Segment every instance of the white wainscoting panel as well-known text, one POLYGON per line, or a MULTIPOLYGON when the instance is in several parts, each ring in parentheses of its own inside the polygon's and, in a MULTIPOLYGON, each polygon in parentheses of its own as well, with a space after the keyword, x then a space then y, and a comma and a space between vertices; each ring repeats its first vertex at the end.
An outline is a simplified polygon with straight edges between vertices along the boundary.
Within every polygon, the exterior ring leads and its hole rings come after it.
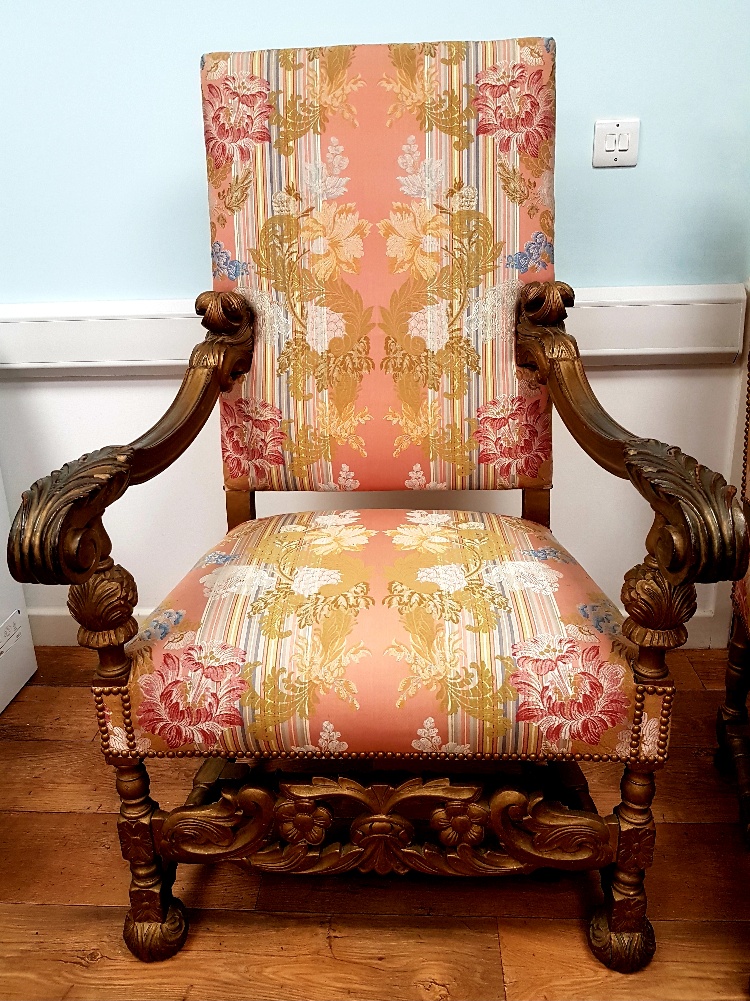
MULTIPOLYGON (((131 441, 158 420, 173 399, 191 348, 203 334, 188 300, 152 302, 104 303, 60 303, 0 306, 0 462, 12 517, 21 492, 35 479, 92 448, 131 441)), ((579 292, 567 326, 578 337, 594 390, 614 418, 637 434, 676 444, 729 478, 739 476, 742 422, 738 424, 744 367, 741 362, 746 293, 743 285, 635 289, 589 289, 579 292)), ((147 616, 195 561, 225 533, 225 521, 218 439, 218 413, 214 413, 192 447, 171 467, 153 481, 131 489, 105 515, 113 545, 115 559, 134 573, 139 589, 138 615, 147 616)), ((643 558, 651 511, 629 482, 612 477, 587 457, 556 418, 555 427, 555 486, 552 497, 552 529, 609 595, 617 601, 624 573, 643 558)), ((64 587, 25 586, 30 621, 37 644, 74 644, 76 629, 66 610, 64 587)), ((358 506, 456 506, 519 513, 520 495, 479 492, 414 496, 410 491, 400 494, 358 494, 358 506)), ((699 586, 699 609, 690 626, 690 643, 695 646, 725 646, 730 614, 728 586, 699 586)), ((287 510, 351 505, 351 494, 259 494, 258 515, 287 510)))

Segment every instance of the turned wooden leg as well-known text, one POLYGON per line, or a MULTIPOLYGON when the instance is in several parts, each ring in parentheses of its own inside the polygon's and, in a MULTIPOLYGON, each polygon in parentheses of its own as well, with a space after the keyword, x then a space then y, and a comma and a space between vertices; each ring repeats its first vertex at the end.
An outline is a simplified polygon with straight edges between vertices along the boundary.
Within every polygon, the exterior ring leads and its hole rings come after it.
POLYGON ((592 952, 605 965, 619 972, 634 972, 644 967, 652 959, 656 946, 653 929, 646 915, 645 870, 652 863, 655 837, 655 827, 651 808, 655 787, 654 777, 649 765, 628 765, 625 770, 621 785, 622 801, 615 811, 619 826, 618 848, 614 865, 603 877, 606 902, 604 907, 597 911, 591 921, 588 937, 592 952))
POLYGON ((718 709, 716 729, 719 748, 716 758, 717 767, 734 769, 737 778, 741 824, 746 839, 750 842, 750 736, 747 731, 748 718, 747 699, 750 688, 750 640, 742 617, 735 612, 733 618, 725 678, 726 694, 724 704, 718 709))
POLYGON ((171 893, 176 867, 172 864, 165 864, 156 851, 153 839, 151 821, 157 805, 149 796, 149 778, 143 760, 114 759, 117 780, 117 789, 122 803, 118 828, 123 857, 129 862, 132 876, 130 890, 130 908, 125 920, 123 936, 130 951, 143 962, 161 961, 175 955, 185 942, 188 924, 183 904, 171 893))

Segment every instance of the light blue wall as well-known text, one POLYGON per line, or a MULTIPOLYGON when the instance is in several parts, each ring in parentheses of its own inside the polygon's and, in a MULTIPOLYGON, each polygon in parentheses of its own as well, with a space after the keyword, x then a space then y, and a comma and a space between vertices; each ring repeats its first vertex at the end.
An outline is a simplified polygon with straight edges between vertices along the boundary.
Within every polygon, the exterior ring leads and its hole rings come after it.
POLYGON ((485 0, 469 4, 454 0, 302 0, 220 3, 207 0, 4 0, 0 16, 3 51, 0 254, 0 301, 191 297, 209 284, 207 211, 197 66, 201 51, 351 42, 554 35, 558 44, 557 276, 579 286, 743 281, 750 275, 750 3, 746 0, 485 0), (590 166, 594 118, 634 114, 642 119, 640 164, 634 169, 596 171, 590 166))

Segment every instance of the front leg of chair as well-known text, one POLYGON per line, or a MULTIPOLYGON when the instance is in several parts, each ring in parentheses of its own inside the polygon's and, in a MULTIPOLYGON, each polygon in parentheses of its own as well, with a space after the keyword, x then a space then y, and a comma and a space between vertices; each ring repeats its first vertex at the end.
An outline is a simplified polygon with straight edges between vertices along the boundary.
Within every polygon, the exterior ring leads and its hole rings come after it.
POLYGON ((131 953, 144 962, 160 961, 175 955, 184 944, 188 929, 188 923, 183 904, 171 892, 176 870, 175 864, 167 864, 161 859, 154 846, 151 822, 158 805, 150 798, 148 774, 142 759, 112 758, 111 762, 115 767, 117 789, 122 803, 118 830, 123 856, 131 866, 130 907, 125 920, 123 937, 131 953))
POLYGON ((626 767, 621 784, 622 801, 615 810, 619 828, 617 855, 611 871, 604 876, 606 905, 596 912, 591 922, 588 935, 590 947, 595 956, 608 967, 622 973, 635 972, 649 963, 656 949, 654 931, 646 915, 647 900, 644 885, 645 870, 652 863, 655 838, 655 826, 651 808, 655 787, 652 766, 631 764, 626 767))
MULTIPOLYGON (((159 805, 151 799, 148 772, 131 736, 126 738, 128 746, 105 744, 104 749, 108 762, 115 768, 117 788, 121 802, 118 830, 123 856, 131 868, 130 909, 126 917, 123 936, 128 948, 138 958, 145 962, 167 959, 179 951, 185 941, 188 925, 183 906, 171 893, 176 866, 163 862, 155 848, 151 822, 159 805)), ((127 685, 130 671, 130 660, 123 647, 136 634, 138 627, 132 613, 137 601, 137 589, 131 574, 108 556, 101 560, 96 571, 84 582, 70 587, 68 607, 79 625, 78 644, 98 651, 99 666, 92 686, 100 725, 107 726, 103 697, 108 694, 121 694, 127 733, 129 720, 127 685)))
POLYGON ((724 704, 718 709, 716 729, 719 746, 716 762, 718 766, 733 769, 736 774, 739 796, 740 820, 746 840, 750 841, 750 735, 748 728, 747 696, 750 689, 750 641, 745 624, 741 616, 734 612, 725 679, 726 693, 724 704))

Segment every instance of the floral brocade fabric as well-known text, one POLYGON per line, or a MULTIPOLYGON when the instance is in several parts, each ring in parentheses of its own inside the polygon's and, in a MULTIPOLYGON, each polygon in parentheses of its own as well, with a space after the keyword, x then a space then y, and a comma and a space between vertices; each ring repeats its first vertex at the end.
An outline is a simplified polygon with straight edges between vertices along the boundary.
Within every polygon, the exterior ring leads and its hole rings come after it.
POLYGON ((103 735, 106 750, 129 754, 218 753, 225 756, 293 754, 335 755, 391 753, 416 756, 449 754, 550 758, 595 754, 607 758, 663 759, 668 720, 662 689, 635 686, 630 664, 637 651, 620 636, 620 614, 546 528, 518 518, 462 512, 373 510, 281 515, 242 524, 199 561, 127 648, 133 662, 129 690, 104 693, 103 735))
POLYGON ((202 76, 214 288, 243 290, 254 308, 256 339, 252 370, 220 403, 225 483, 232 489, 339 490, 546 488, 551 484, 550 408, 547 392, 517 370, 515 362, 515 308, 523 282, 553 279, 553 174, 555 117, 554 46, 552 39, 524 38, 503 41, 347 46, 205 55, 202 76))

